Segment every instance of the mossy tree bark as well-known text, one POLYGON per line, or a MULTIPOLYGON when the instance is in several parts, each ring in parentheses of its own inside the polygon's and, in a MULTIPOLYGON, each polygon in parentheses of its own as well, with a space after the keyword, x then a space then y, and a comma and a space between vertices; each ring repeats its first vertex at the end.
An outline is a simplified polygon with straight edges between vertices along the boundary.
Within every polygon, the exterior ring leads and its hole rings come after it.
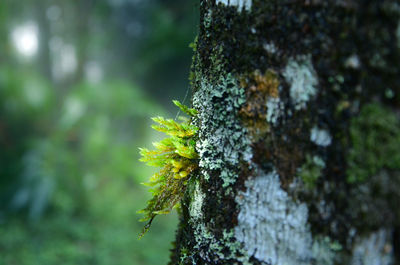
POLYGON ((199 112, 195 121, 199 128, 199 137, 196 147, 200 157, 198 174, 190 178, 182 206, 181 219, 170 264, 360 264, 400 264, 400 123, 400 3, 396 0, 331 0, 327 1, 257 0, 201 0, 200 4, 201 14, 200 31, 196 44, 192 70, 193 105, 199 112))

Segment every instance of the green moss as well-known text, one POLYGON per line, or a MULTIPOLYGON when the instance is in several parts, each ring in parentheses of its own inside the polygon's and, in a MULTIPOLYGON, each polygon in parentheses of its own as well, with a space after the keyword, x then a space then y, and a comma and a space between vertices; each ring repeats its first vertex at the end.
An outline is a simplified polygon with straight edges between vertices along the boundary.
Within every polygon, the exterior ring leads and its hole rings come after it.
POLYGON ((352 183, 364 181, 375 174, 380 170, 384 168, 391 169, 400 169, 400 123, 394 112, 387 108, 377 103, 371 103, 363 107, 359 115, 351 121, 350 133, 352 146, 348 154, 347 182, 352 183))
POLYGON ((308 155, 306 157, 306 161, 303 165, 300 170, 300 176, 307 188, 311 189, 314 188, 317 180, 321 175, 322 171, 325 167, 325 163, 320 157, 316 156, 310 157, 312 156, 308 155))
MULTIPOLYGON (((169 213, 173 208, 177 208, 185 192, 187 181, 190 176, 197 168, 198 161, 198 156, 195 150, 195 146, 197 134, 197 127, 191 124, 191 120, 184 117, 179 118, 183 121, 179 123, 171 119, 167 120, 161 117, 156 117, 152 119, 160 125, 153 125, 152 128, 171 136, 164 139, 159 142, 153 143, 157 150, 149 150, 145 148, 140 148, 140 153, 143 157, 139 160, 146 163, 151 166, 161 167, 161 170, 152 176, 149 182, 144 184, 151 187, 152 198, 148 203, 147 207, 139 212, 145 215, 140 221, 148 221, 141 234, 140 237, 144 235, 148 230, 152 221, 156 215, 169 213)), ((173 101, 183 112, 193 117, 197 115, 197 111, 181 104, 179 101, 173 101)))

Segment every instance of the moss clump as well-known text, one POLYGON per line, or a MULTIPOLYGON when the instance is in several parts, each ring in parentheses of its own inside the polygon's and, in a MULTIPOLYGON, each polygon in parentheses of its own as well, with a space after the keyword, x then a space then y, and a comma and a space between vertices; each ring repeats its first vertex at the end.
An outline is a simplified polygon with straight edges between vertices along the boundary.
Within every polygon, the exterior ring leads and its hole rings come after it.
POLYGON ((353 147, 349 150, 348 157, 347 182, 353 183, 367 180, 370 177, 378 173, 378 171, 384 168, 391 169, 400 169, 400 123, 394 112, 377 103, 371 103, 363 107, 359 115, 351 120, 350 134, 353 147))
MULTIPOLYGON (((184 117, 179 118, 183 121, 179 123, 171 119, 165 119, 161 117, 156 117, 152 119, 159 125, 153 125, 152 128, 171 136, 153 144, 157 150, 149 150, 145 148, 140 148, 140 153, 143 157, 139 160, 146 163, 151 166, 161 167, 161 170, 153 175, 145 185, 152 187, 150 190, 153 196, 148 202, 147 207, 138 212, 146 215, 140 220, 148 222, 141 233, 140 237, 144 235, 148 230, 152 221, 156 215, 169 213, 174 208, 179 207, 179 203, 184 194, 188 178, 198 168, 198 156, 195 150, 195 140, 197 133, 197 127, 191 124, 191 120, 184 117)), ((197 115, 197 111, 181 104, 180 102, 174 100, 174 104, 178 106, 182 111, 192 117, 197 115)))
POLYGON ((315 187, 316 182, 321 175, 322 173, 323 168, 325 168, 325 163, 320 157, 316 156, 310 157, 312 156, 308 155, 306 157, 306 161, 301 168, 300 172, 300 176, 304 183, 307 188, 311 189, 315 187))

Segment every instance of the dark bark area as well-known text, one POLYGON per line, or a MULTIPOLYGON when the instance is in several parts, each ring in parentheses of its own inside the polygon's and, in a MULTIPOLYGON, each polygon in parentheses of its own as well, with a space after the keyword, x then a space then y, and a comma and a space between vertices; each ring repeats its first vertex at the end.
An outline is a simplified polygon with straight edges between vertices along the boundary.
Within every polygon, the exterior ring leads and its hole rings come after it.
POLYGON ((200 1, 201 19, 192 68, 193 105, 200 111, 196 122, 200 128, 198 148, 201 172, 189 181, 176 240, 169 264, 400 264, 400 210, 400 118, 400 4, 396 1, 259 1, 255 0, 228 5, 221 1, 200 1), (299 217, 299 221, 279 228, 275 239, 267 238, 279 222, 299 217), (275 206, 258 194, 259 190, 275 194, 282 204, 275 206), (260 201, 257 212, 252 210, 253 195, 260 201), (280 187, 272 189, 274 176, 279 176, 280 187), (283 217, 276 217, 279 209, 286 209, 283 217), (308 250, 301 250, 300 245, 310 246, 308 250), (270 251, 268 245, 276 246, 276 250, 270 251), (303 216, 306 221, 306 226, 300 221, 303 216), (271 183, 263 188, 260 183, 271 183))

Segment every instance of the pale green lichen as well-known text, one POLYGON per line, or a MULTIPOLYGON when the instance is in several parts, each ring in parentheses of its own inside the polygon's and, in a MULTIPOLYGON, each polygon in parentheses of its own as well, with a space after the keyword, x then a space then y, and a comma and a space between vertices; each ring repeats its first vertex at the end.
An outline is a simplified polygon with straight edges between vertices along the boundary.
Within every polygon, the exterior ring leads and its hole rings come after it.
POLYGON ((323 237, 319 236, 314 239, 314 241, 312 247, 313 259, 313 263, 311 264, 324 265, 331 265, 335 264, 335 260, 337 256, 337 253, 343 249, 342 245, 337 241, 333 241, 332 239, 327 236, 323 237))
MULTIPOLYGON (((240 87, 237 77, 233 74, 225 71, 225 62, 222 55, 222 48, 216 48, 210 59, 211 63, 207 68, 206 72, 196 72, 195 77, 196 91, 193 96, 193 105, 199 112, 194 121, 199 128, 196 149, 199 155, 199 166, 202 180, 206 181, 205 186, 213 178, 218 178, 223 190, 216 199, 217 201, 221 196, 233 194, 232 186, 237 180, 241 162, 251 163, 252 154, 247 129, 242 126, 238 117, 239 111, 246 100, 244 88, 240 87)), ((226 260, 239 261, 243 264, 249 264, 249 258, 230 230, 226 230, 222 233, 216 233, 212 228, 216 225, 212 219, 205 223, 203 208, 204 199, 201 189, 201 185, 198 183, 193 186, 192 200, 189 211, 191 217, 189 222, 194 232, 195 243, 194 247, 205 264, 214 264, 218 260, 226 260)), ((200 65, 196 65, 201 69, 205 69, 200 65)))
POLYGON ((270 97, 267 99, 266 106, 267 111, 266 116, 267 123, 268 122, 272 124, 272 125, 276 125, 279 118, 280 117, 284 114, 284 105, 280 98, 274 97, 270 97))
POLYGON ((315 71, 312 64, 311 56, 299 56, 296 58, 290 58, 283 72, 284 77, 290 86, 290 95, 292 103, 296 111, 297 110, 303 109, 306 107, 306 103, 313 97, 316 95, 317 91, 318 79, 315 71))
POLYGON ((271 54, 275 54, 278 50, 278 48, 276 46, 273 42, 268 42, 270 43, 265 43, 263 46, 263 47, 267 52, 267 53, 271 54))
POLYGON ((250 258, 247 254, 242 245, 235 237, 233 230, 222 230, 222 238, 216 238, 209 230, 204 223, 198 223, 195 229, 195 239, 197 244, 195 248, 199 250, 200 255, 208 264, 212 264, 220 260, 230 261, 229 260, 241 262, 242 265, 251 265, 250 258))
POLYGON ((242 126, 237 118, 239 109, 245 101, 244 89, 240 87, 237 80, 231 73, 225 75, 221 75, 219 79, 212 83, 204 79, 201 80, 201 88, 193 97, 193 105, 200 112, 197 117, 197 121, 199 128, 199 139, 196 146, 200 158, 199 165, 206 180, 210 177, 208 172, 217 170, 225 188, 235 183, 238 176, 238 168, 240 160, 250 161, 252 154, 250 146, 250 142, 247 136, 247 130, 242 126))

